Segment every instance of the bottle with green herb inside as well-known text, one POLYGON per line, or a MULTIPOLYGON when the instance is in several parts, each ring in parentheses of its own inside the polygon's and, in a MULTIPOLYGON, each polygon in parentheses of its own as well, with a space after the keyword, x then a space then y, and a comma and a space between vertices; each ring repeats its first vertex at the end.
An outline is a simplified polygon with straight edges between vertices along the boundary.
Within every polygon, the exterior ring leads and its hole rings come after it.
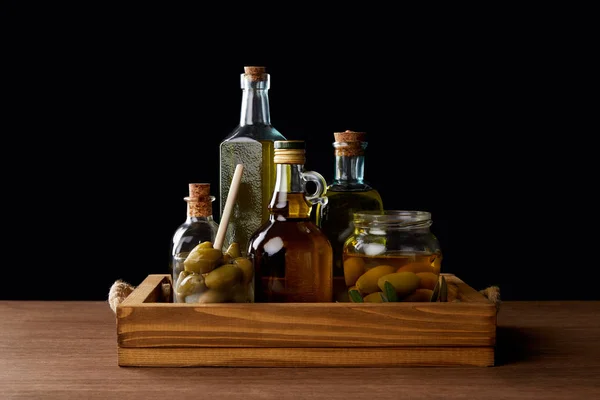
POLYGON ((331 242, 333 250, 334 301, 347 301, 347 289, 345 284, 342 254, 345 241, 354 231, 354 213, 360 211, 383 211, 383 203, 379 192, 368 184, 364 179, 365 161, 365 150, 367 146, 366 132, 347 131, 334 133, 335 142, 333 143, 335 159, 334 179, 327 187, 326 196, 328 201, 314 208, 312 217, 331 242))

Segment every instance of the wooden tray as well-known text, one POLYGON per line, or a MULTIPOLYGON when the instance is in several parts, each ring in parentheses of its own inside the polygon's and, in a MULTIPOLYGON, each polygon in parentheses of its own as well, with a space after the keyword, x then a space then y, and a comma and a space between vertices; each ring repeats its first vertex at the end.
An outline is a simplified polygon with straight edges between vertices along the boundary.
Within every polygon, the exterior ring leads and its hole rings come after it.
POLYGON ((374 367, 397 366, 494 366, 494 350, 496 334, 496 307, 481 294, 452 274, 444 274, 448 284, 448 302, 374 303, 235 303, 209 304, 175 304, 163 296, 163 285, 171 285, 170 275, 149 275, 117 308, 118 366, 159 367, 222 366, 241 367, 374 367))

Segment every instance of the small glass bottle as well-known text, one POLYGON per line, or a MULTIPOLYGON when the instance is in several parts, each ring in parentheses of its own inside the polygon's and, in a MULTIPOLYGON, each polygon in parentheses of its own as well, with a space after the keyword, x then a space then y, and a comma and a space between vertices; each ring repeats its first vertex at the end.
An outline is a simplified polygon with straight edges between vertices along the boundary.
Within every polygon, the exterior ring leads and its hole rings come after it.
POLYGON ((241 87, 243 91, 241 106, 241 115, 239 124, 220 144, 220 215, 222 215, 236 166, 240 163, 244 165, 244 171, 234 207, 231 213, 224 242, 224 249, 233 243, 238 243, 243 253, 247 249, 249 236, 269 219, 268 206, 275 183, 275 167, 273 163, 273 141, 286 139, 271 123, 268 91, 270 87, 270 75, 265 72, 265 67, 247 66, 241 76, 241 87))
POLYGON ((305 158, 305 142, 300 140, 289 140, 274 142, 274 160, 277 178, 271 201, 268 207, 269 220, 258 229, 250 238, 248 252, 254 257, 255 273, 255 302, 332 302, 332 248, 328 239, 310 218, 310 212, 313 205, 327 199, 322 196, 326 189, 326 180, 317 172, 304 170, 305 158), (313 182, 316 187, 315 193, 308 193, 306 187, 307 182, 313 182))
MULTIPOLYGON (((440 244, 436 236, 431 232, 430 227, 433 222, 429 211, 385 210, 381 212, 373 211, 364 211, 353 214, 355 230, 345 243, 343 250, 343 259, 345 283, 349 291, 356 290, 365 301, 375 300, 379 302, 385 294, 380 278, 388 276, 382 280, 390 280, 397 290, 397 301, 417 302, 422 301, 432 301, 440 275, 442 256, 440 244)), ((350 294, 350 300, 355 301, 350 294)))
POLYGON ((189 196, 183 198, 187 204, 186 219, 176 230, 172 238, 171 250, 170 268, 172 275, 174 285, 179 275, 184 269, 184 262, 190 252, 199 244, 203 242, 214 242, 218 229, 218 224, 213 220, 212 204, 216 197, 210 195, 210 183, 189 183, 189 196))
POLYGON ((333 250, 334 301, 347 301, 347 291, 344 279, 342 254, 345 241, 354 232, 353 217, 354 213, 363 210, 383 211, 383 203, 379 192, 364 181, 365 151, 367 145, 365 132, 358 132, 346 130, 345 132, 334 132, 335 143, 333 143, 335 158, 334 180, 327 186, 326 196, 328 200, 325 205, 318 204, 313 213, 313 219, 331 242, 333 250))

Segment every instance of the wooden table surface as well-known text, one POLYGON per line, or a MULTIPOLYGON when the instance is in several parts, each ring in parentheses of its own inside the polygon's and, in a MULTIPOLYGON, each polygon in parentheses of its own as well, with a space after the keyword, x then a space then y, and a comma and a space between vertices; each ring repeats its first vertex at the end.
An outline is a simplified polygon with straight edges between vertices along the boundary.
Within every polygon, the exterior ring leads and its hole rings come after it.
POLYGON ((600 301, 526 302, 504 302, 498 315, 496 365, 492 367, 346 368, 127 368, 117 366, 116 326, 114 313, 105 302, 70 302, 0 301, 0 399, 207 399, 211 400, 224 399, 427 399, 600 399, 600 301))

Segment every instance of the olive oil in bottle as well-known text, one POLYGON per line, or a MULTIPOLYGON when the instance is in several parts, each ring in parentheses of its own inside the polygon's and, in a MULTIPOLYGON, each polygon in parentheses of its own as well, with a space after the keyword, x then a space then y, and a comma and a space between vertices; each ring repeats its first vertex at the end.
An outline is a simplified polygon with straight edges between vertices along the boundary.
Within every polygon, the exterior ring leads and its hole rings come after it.
POLYGON ((304 141, 287 140, 274 142, 274 162, 276 166, 276 183, 271 201, 268 206, 269 220, 252 235, 249 242, 248 253, 253 255, 255 268, 255 302, 332 302, 332 247, 326 236, 309 217, 313 205, 325 199, 321 196, 326 189, 326 182, 321 175, 313 171, 304 171, 305 155, 304 141), (317 187, 315 193, 307 193, 306 185, 309 180, 317 187))
POLYGON ((273 161, 273 144, 275 140, 286 140, 284 136, 271 125, 268 92, 270 85, 270 76, 265 71, 265 67, 244 67, 245 74, 241 74, 241 87, 243 91, 240 123, 232 133, 220 143, 220 214, 222 215, 235 169, 238 163, 245 166, 235 205, 231 214, 223 246, 224 250, 232 243, 238 243, 244 253, 247 249, 249 236, 269 218, 268 206, 275 184, 275 167, 273 161))
POLYGON ((325 204, 318 204, 313 211, 312 217, 331 242, 333 250, 334 300, 339 301, 345 301, 347 297, 347 289, 345 284, 342 254, 345 241, 354 232, 353 213, 360 211, 383 211, 383 203, 379 192, 364 181, 364 152, 367 145, 365 132, 344 131, 334 133, 335 172, 333 181, 329 184, 325 195, 328 200, 325 204))

